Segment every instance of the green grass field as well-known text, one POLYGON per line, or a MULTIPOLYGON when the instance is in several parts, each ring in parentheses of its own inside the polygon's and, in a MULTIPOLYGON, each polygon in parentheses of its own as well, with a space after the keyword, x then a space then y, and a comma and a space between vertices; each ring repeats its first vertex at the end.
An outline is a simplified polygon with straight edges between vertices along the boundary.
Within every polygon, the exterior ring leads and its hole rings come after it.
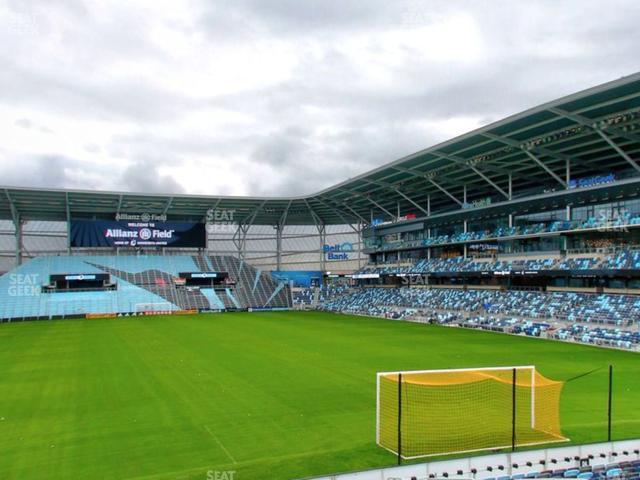
MULTIPOLYGON (((392 464, 395 457, 375 445, 375 380, 377 371, 535 364, 544 375, 556 379, 568 379, 611 363, 615 366, 614 438, 640 437, 640 356, 632 353, 490 333, 315 312, 273 312, 187 316, 33 322, 0 325, 0 479, 114 478, 121 479, 206 479, 208 470, 235 470, 235 480, 288 479, 392 464)), ((562 420, 564 434, 577 443, 606 440, 607 373, 604 369, 568 383, 563 393, 562 420)))

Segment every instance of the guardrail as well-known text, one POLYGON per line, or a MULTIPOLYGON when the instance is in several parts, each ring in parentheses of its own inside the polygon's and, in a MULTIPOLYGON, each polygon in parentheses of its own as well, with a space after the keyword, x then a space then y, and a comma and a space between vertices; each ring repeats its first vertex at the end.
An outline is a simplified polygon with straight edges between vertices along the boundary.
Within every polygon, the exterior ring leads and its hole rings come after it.
POLYGON ((622 462, 640 460, 640 439, 628 440, 569 446, 517 452, 496 454, 402 466, 397 466, 373 470, 316 477, 312 480, 420 480, 448 478, 453 480, 472 479, 478 480, 536 472, 592 466, 616 464, 622 462))

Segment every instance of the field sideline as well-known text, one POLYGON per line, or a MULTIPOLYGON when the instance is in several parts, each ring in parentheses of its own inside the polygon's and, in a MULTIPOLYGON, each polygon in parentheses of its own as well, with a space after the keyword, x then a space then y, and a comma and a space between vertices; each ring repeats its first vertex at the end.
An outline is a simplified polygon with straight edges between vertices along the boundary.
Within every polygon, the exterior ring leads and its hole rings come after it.
MULTIPOLYGON (((634 353, 492 333, 317 312, 268 312, 37 322, 0 324, 0 479, 73 478, 164 479, 207 479, 207 470, 236 470, 235 480, 289 479, 392 464, 395 457, 375 445, 375 375, 378 371, 534 364, 548 378, 568 379, 611 363, 615 367, 614 439, 640 437, 640 356, 634 353)), ((577 443, 606 440, 607 373, 604 369, 568 383, 563 394, 562 419, 564 434, 577 443)))

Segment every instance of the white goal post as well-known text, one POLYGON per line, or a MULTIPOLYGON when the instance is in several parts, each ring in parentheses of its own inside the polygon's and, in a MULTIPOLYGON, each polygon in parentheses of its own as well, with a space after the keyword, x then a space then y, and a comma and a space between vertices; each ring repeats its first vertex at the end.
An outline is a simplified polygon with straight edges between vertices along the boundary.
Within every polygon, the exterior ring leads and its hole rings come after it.
POLYGON ((559 400, 563 383, 548 379, 539 374, 534 365, 381 372, 377 373, 376 386, 376 443, 384 448, 407 459, 446 454, 463 453, 517 446, 534 445, 568 440, 561 435, 559 417, 559 400))

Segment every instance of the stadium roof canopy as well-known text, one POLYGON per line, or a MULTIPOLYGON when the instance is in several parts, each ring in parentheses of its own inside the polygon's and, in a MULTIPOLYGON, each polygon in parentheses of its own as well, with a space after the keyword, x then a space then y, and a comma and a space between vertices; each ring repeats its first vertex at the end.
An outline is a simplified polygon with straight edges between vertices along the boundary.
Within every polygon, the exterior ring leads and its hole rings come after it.
POLYGON ((411 213, 421 217, 434 213, 459 210, 467 203, 491 197, 493 204, 533 194, 567 189, 567 179, 584 178, 614 172, 618 179, 640 176, 637 159, 640 152, 640 72, 632 75, 544 104, 418 152, 314 194, 306 196, 278 198, 148 194, 6 187, 0 187, 0 219, 65 220, 72 218, 112 219, 117 212, 138 213, 163 213, 173 219, 203 220, 210 209, 234 210, 234 221, 246 224, 321 224, 367 223, 373 218, 390 218, 411 213))

